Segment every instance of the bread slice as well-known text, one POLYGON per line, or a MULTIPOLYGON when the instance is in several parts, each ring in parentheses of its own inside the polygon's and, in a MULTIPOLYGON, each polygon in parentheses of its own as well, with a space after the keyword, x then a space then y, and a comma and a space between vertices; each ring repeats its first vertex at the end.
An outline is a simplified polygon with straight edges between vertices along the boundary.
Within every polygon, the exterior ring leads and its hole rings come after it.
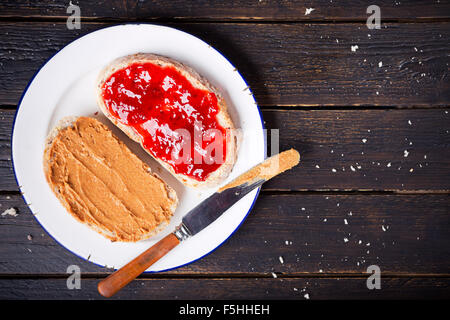
POLYGON ((112 241, 134 242, 149 238, 167 226, 177 206, 178 199, 175 191, 169 186, 143 162, 103 124, 94 118, 82 117, 67 117, 60 120, 47 137, 43 160, 45 176, 53 192, 70 214, 78 221, 85 224, 112 241), (132 177, 140 177, 139 181, 134 181, 132 177))
POLYGON ((97 83, 97 98, 98 106, 108 119, 118 127, 133 140, 141 145, 144 149, 141 137, 133 127, 120 123, 108 110, 102 97, 102 87, 106 80, 115 72, 135 63, 151 63, 162 67, 167 66, 173 67, 191 82, 195 88, 206 90, 215 94, 217 98, 219 110, 217 117, 219 124, 226 129, 227 134, 226 147, 226 158, 223 164, 216 170, 210 173, 203 182, 182 174, 177 174, 174 170, 171 165, 155 157, 146 150, 150 155, 181 182, 187 186, 197 188, 205 188, 217 186, 225 180, 231 171, 236 161, 238 142, 238 133, 227 110, 227 105, 222 94, 203 77, 198 74, 195 70, 179 62, 163 56, 147 53, 138 53, 119 58, 113 61, 109 64, 100 72, 97 83))

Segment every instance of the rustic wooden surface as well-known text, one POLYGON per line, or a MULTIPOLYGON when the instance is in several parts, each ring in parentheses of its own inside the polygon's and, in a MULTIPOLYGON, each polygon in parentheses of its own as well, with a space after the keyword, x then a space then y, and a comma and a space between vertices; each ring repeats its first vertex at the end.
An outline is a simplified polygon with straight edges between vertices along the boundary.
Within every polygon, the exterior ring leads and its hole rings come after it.
MULTIPOLYGON (((91 2, 74 0, 72 3, 80 6, 82 18, 92 20, 156 20, 161 19, 180 20, 193 19, 203 21, 232 20, 248 20, 256 22, 267 21, 320 21, 367 20, 366 8, 372 3, 366 1, 350 0, 297 0, 285 1, 263 0, 248 0, 228 1, 212 0, 133 1, 107 0, 91 2), (306 8, 315 8, 311 14, 305 15, 306 8)), ((450 10, 450 2, 446 0, 430 2, 418 0, 401 1, 379 0, 375 3, 381 8, 383 19, 392 20, 410 20, 414 21, 442 19, 448 18, 450 10)), ((9 18, 29 18, 48 19, 58 17, 67 17, 66 10, 68 5, 66 2, 48 0, 42 1, 11 0, 0 3, 0 17, 9 18)))
MULTIPOLYGON (((446 245, 450 240, 448 214, 450 207, 447 194, 421 195, 417 194, 401 195, 356 195, 319 193, 315 194, 262 192, 253 210, 241 228, 222 246, 213 253, 195 263, 164 274, 192 274, 196 275, 221 274, 245 276, 246 274, 254 276, 263 274, 270 277, 272 272, 288 276, 305 276, 309 274, 342 274, 361 275, 371 264, 379 264, 386 275, 431 274, 447 274, 450 251, 446 245), (278 260, 281 255, 283 263, 278 260)), ((0 244, 0 274, 15 276, 38 275, 57 275, 65 272, 68 265, 77 264, 85 273, 102 275, 108 270, 78 258, 54 242, 35 220, 19 195, 0 196, 3 207, 16 207, 19 213, 17 217, 4 217, 0 221, 2 240, 0 244)))
MULTIPOLYGON (((234 23, 164 23, 170 26, 189 32, 208 42, 226 56, 239 70, 248 83, 259 105, 264 107, 283 106, 317 107, 321 106, 344 107, 349 106, 418 107, 445 106, 450 99, 449 69, 450 33, 450 22, 420 23, 385 23, 380 30, 368 30, 365 23, 234 23), (358 45, 358 49, 352 53, 351 45, 358 45)), ((115 23, 83 23, 81 30, 67 30, 65 22, 6 22, 0 24, 0 41, 3 53, 0 57, 0 105, 16 105, 28 82, 41 65, 60 49, 80 36, 95 30, 109 26, 115 23)))
POLYGON ((306 292, 313 299, 429 299, 450 297, 450 132, 450 89, 449 74, 450 2, 442 0, 431 4, 421 1, 379 1, 383 24, 381 30, 368 30, 365 24, 367 3, 361 1, 241 1, 225 1, 113 1, 91 4, 81 2, 82 30, 67 30, 65 24, 67 3, 62 1, 0 1, 0 212, 12 207, 17 209, 18 217, 0 216, 0 299, 100 299, 95 285, 112 270, 82 260, 59 245, 37 223, 18 192, 11 163, 11 133, 15 111, 23 91, 40 66, 60 49, 81 35, 118 23, 142 21, 164 24, 189 32, 208 42, 229 58, 248 82, 259 105, 267 128, 280 130, 280 149, 295 147, 303 153, 301 165, 266 184, 253 210, 243 225, 226 243, 204 258, 187 266, 161 274, 144 274, 118 295, 116 299, 305 299, 306 292), (82 269, 82 290, 68 290, 66 286, 66 268, 74 263, 82 269), (366 268, 374 264, 380 266, 382 273, 382 290, 368 290, 366 268), (311 14, 305 15, 305 8, 315 8, 311 14), (359 45, 354 53, 351 45, 359 45))

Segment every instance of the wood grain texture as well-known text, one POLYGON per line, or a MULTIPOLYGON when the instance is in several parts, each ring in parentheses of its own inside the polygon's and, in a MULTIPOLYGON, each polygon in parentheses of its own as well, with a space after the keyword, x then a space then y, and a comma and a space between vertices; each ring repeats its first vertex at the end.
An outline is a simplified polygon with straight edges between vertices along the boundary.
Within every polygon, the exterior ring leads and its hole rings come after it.
MULTIPOLYGON (((264 110, 262 113, 267 129, 279 129, 279 151, 294 148, 301 153, 301 163, 293 169, 266 183, 263 187, 266 191, 281 190, 350 190, 401 191, 410 190, 417 191, 430 190, 441 191, 450 190, 450 109, 416 110, 264 110)), ((18 191, 11 163, 11 135, 14 110, 5 110, 0 113, 0 191, 18 191)))
MULTIPOLYGON (((450 240, 449 227, 450 199, 448 195, 341 195, 269 194, 262 192, 254 208, 243 224, 226 243, 204 258, 182 268, 163 273, 167 275, 187 275, 220 274, 231 276, 271 276, 272 272, 281 275, 300 276, 308 274, 322 275, 353 274, 363 274, 369 265, 378 265, 384 274, 398 275, 415 274, 449 274, 450 248, 446 245, 450 240)), ((59 245, 41 228, 18 195, 0 195, 1 211, 14 206, 19 213, 17 217, 0 216, 0 233, 2 237, 0 244, 0 274, 14 276, 64 274, 68 266, 74 264, 79 266, 84 275, 102 275, 112 271, 82 260, 59 245)), ((62 208, 60 214, 66 214, 62 208)))
MULTIPOLYGON (((365 21, 368 16, 366 10, 370 3, 354 0, 335 1, 331 0, 315 0, 307 1, 303 0, 285 1, 264 0, 256 1, 245 0, 233 1, 214 0, 164 1, 122 1, 117 0, 107 1, 92 2, 82 1, 72 1, 73 4, 79 5, 83 19, 102 19, 133 20, 172 19, 221 20, 253 20, 258 21, 266 19, 280 21, 313 21, 358 20, 365 21), (306 8, 315 8, 310 14, 305 15, 306 8)), ((380 7, 382 19, 401 19, 414 20, 444 18, 449 18, 450 4, 447 0, 431 3, 418 0, 400 1, 379 0, 375 3, 380 7)), ((66 12, 69 3, 62 1, 52 1, 48 0, 31 2, 23 0, 15 1, 7 1, 3 0, 0 4, 0 17, 35 17, 42 18, 59 17, 63 18, 69 16, 66 12)))
MULTIPOLYGON (((206 41, 226 56, 237 68, 249 84, 258 103, 263 106, 405 106, 436 106, 447 105, 450 100, 449 64, 450 36, 450 22, 422 24, 408 24, 387 23, 379 30, 368 30, 365 24, 352 23, 330 24, 300 24, 178 23, 166 24, 191 33, 206 41), (359 48, 353 52, 350 48, 356 44, 359 48)), ((83 23, 80 30, 68 30, 64 22, 41 22, 37 23, 0 23, 0 104, 12 105, 17 104, 24 89, 40 66, 60 49, 79 36, 110 25, 102 23, 83 23)))
MULTIPOLYGON (((450 278, 381 278, 381 290, 368 290, 366 286, 367 277, 355 278, 284 278, 272 279, 268 278, 232 279, 228 278, 206 279, 138 279, 131 283, 111 299, 124 300, 132 299, 159 300, 200 300, 223 299, 252 299, 263 300, 267 299, 286 300, 306 300, 305 295, 311 300, 320 300, 331 299, 335 300, 400 299, 449 299, 450 278)), ((105 299, 96 292, 97 279, 81 279, 81 290, 68 290, 66 284, 66 279, 0 279, 0 299, 55 299, 105 299)), ((171 304, 165 314, 169 316, 172 312, 174 319, 179 309, 171 304)), ((148 300, 148 307, 152 309, 152 302, 148 300)))
POLYGON ((268 128, 279 128, 280 151, 294 146, 302 155, 301 164, 288 172, 278 179, 269 182, 263 187, 269 190, 273 189, 292 190, 391 190, 395 191, 408 190, 450 190, 450 160, 450 110, 379 110, 305 111, 280 111, 274 110, 262 112, 268 128))
POLYGON ((216 48, 235 65, 249 85, 263 112, 265 127, 280 130, 280 150, 294 147, 302 153, 300 166, 265 184, 253 210, 239 229, 224 245, 197 262, 162 274, 145 274, 123 289, 114 299, 267 299, 304 300, 306 293, 310 299, 450 299, 450 217, 450 137, 449 104, 450 0, 430 3, 418 0, 400 1, 380 0, 382 26, 381 30, 368 30, 366 24, 368 3, 355 0, 231 1, 117 1, 71 1, 81 6, 82 30, 67 30, 67 1, 19 1, 0 0, 0 108, 0 185, 0 212, 15 207, 19 216, 0 215, 0 299, 102 299, 95 288, 112 270, 83 260, 59 245, 37 222, 19 194, 11 165, 11 132, 15 108, 27 84, 43 64, 68 43, 92 31, 127 21, 161 23, 193 34, 216 48), (368 290, 366 268, 373 264, 380 266, 382 273, 382 290, 368 290), (67 290, 67 266, 79 265, 82 272, 82 290, 67 290), (315 8, 308 16, 306 8, 315 8))

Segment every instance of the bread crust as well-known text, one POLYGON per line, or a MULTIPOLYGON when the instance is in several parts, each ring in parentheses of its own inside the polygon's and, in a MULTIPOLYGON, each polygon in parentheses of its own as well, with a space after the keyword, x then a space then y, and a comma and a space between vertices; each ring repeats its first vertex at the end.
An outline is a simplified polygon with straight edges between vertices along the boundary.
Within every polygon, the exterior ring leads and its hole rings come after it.
POLYGON ((228 113, 227 106, 222 94, 203 77, 191 68, 179 62, 164 56, 148 53, 139 53, 122 57, 113 61, 104 68, 98 76, 96 89, 97 97, 97 103, 100 109, 106 117, 126 134, 130 138, 134 141, 140 144, 143 149, 182 183, 188 187, 199 188, 207 188, 214 187, 222 183, 229 175, 236 161, 238 145, 238 135, 232 120, 228 113), (225 128, 227 133, 226 156, 225 162, 216 170, 208 175, 204 181, 199 181, 183 174, 177 174, 174 170, 171 165, 155 157, 143 147, 143 142, 140 136, 132 127, 120 123, 108 110, 102 97, 102 87, 105 81, 115 72, 135 63, 152 63, 161 66, 172 66, 184 76, 197 88, 210 91, 216 95, 218 102, 219 111, 217 115, 217 119, 220 125, 225 128))
MULTIPOLYGON (((48 135, 45 142, 45 146, 43 158, 43 162, 44 174, 49 185, 51 185, 50 173, 50 169, 49 165, 51 162, 50 152, 53 141, 57 136, 60 131, 73 125, 79 117, 73 116, 65 117, 61 119, 48 135)), ((62 195, 56 190, 52 190, 55 195, 71 215, 73 217, 78 221, 88 226, 95 231, 101 234, 113 242, 118 240, 117 239, 116 235, 103 228, 93 224, 91 224, 81 220, 75 215, 71 213, 71 208, 62 195)), ((173 202, 170 208, 172 217, 178 205, 178 198, 176 192, 160 177, 148 167, 148 173, 154 176, 163 182, 169 197, 173 202)), ((147 239, 155 235, 164 229, 169 224, 169 220, 161 223, 154 229, 150 232, 141 236, 133 241, 129 241, 121 240, 127 242, 135 242, 147 239)))

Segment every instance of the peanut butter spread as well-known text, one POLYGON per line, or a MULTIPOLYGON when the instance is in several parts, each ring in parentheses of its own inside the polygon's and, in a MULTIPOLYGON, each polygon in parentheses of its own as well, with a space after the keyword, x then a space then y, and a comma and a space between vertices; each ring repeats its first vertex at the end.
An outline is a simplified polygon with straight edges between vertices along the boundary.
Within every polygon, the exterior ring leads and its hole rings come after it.
POLYGON ((300 156, 298 152, 294 149, 290 149, 273 156, 265 160, 265 161, 249 170, 238 177, 228 184, 219 189, 219 192, 231 188, 247 183, 251 184, 251 183, 255 182, 260 179, 268 180, 281 173, 289 169, 298 164, 300 160, 300 156))
POLYGON ((136 241, 148 238, 169 222, 177 203, 176 193, 158 177, 151 172, 149 167, 135 155, 104 125, 94 118, 80 117, 69 126, 60 130, 47 145, 44 157, 44 165, 47 181, 53 191, 72 216, 81 222, 86 224, 112 241, 136 241))

